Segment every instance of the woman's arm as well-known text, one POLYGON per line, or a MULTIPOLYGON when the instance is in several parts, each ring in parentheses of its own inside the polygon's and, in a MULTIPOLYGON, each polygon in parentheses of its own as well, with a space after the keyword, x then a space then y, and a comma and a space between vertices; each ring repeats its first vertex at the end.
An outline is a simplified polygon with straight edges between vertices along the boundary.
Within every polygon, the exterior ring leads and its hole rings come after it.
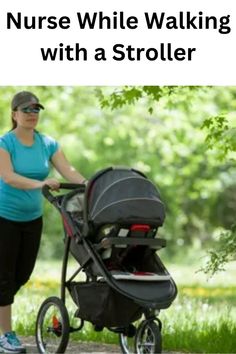
POLYGON ((24 177, 14 172, 9 153, 3 149, 1 147, 0 150, 0 175, 4 182, 18 189, 25 189, 27 190, 41 188, 45 185, 49 185, 51 189, 56 190, 57 190, 59 186, 59 182, 57 180, 53 179, 46 179, 45 181, 41 181, 24 177))
POLYGON ((53 156, 51 160, 53 165, 58 172, 67 180, 72 183, 77 183, 81 184, 85 183, 86 179, 77 171, 76 171, 74 167, 70 165, 63 152, 59 149, 53 156))

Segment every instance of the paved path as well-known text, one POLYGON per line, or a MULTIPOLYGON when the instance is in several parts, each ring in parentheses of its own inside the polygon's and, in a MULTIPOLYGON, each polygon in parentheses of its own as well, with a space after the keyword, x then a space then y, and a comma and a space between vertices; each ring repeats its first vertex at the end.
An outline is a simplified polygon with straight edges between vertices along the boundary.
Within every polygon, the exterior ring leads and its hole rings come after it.
MULTIPOLYGON (((85 343, 87 342, 77 342, 69 341, 69 343, 67 349, 65 353, 68 354, 81 354, 92 353, 105 354, 114 353, 121 354, 121 351, 120 346, 111 344, 107 344, 91 342, 85 343)), ((31 337, 21 337, 22 342, 25 346, 26 344, 27 354, 29 354, 38 353, 36 345, 34 336, 29 336, 31 337)), ((182 354, 184 353, 174 352, 163 352, 163 354, 182 354)))
MULTIPOLYGON (((68 354, 72 354, 80 353, 78 354, 89 353, 97 353, 101 354, 101 353, 105 354, 114 353, 121 353, 120 347, 116 345, 88 342, 90 343, 82 342, 76 342, 70 341, 67 348, 66 353, 68 354)), ((21 337, 22 343, 26 346, 27 352, 27 354, 36 353, 38 353, 35 341, 35 339, 32 335, 31 337, 21 337)))

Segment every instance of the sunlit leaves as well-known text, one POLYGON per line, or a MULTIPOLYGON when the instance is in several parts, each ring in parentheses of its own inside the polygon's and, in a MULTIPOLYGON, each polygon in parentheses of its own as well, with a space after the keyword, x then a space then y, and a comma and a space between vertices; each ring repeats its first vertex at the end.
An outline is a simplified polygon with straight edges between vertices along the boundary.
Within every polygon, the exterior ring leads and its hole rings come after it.
POLYGON ((230 128, 229 127, 228 120, 225 114, 221 114, 216 116, 208 118, 203 122, 202 129, 206 129, 206 142, 209 149, 213 149, 214 148, 218 150, 219 152, 219 158, 223 159, 230 150, 232 150, 232 132, 230 128))
POLYGON ((215 274, 215 273, 219 271, 224 270, 224 267, 227 263, 236 259, 236 225, 233 225, 231 229, 229 230, 223 230, 219 235, 216 241, 217 241, 216 245, 215 245, 214 249, 209 251, 209 259, 205 266, 202 270, 206 273, 207 273, 211 276, 215 274))
POLYGON ((97 97, 99 98, 100 102, 102 108, 109 108, 113 110, 115 109, 122 108, 123 106, 137 103, 140 99, 147 99, 149 103, 147 110, 151 115, 153 112, 153 104, 159 102, 163 98, 169 97, 172 95, 176 94, 180 96, 183 91, 188 91, 189 95, 194 95, 194 92, 200 88, 195 86, 189 87, 167 86, 123 86, 125 87, 115 88, 110 94, 104 94, 102 89, 96 89, 97 97))

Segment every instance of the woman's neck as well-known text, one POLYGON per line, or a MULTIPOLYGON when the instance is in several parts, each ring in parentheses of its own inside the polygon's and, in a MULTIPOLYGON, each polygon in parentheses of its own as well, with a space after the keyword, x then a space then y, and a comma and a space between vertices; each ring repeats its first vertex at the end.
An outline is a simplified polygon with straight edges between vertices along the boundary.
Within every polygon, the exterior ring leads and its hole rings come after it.
POLYGON ((17 137, 24 145, 28 145, 29 146, 33 145, 34 141, 34 129, 27 129, 20 127, 16 127, 13 131, 17 137))

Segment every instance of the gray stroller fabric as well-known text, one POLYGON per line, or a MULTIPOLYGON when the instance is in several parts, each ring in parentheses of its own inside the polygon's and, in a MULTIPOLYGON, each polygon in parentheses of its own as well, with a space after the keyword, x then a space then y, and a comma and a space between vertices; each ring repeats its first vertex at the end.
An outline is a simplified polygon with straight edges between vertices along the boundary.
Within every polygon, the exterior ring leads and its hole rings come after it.
POLYGON ((156 187, 148 180, 144 176, 133 170, 121 169, 112 169, 100 176, 91 187, 88 206, 88 220, 96 226, 99 226, 106 223, 112 223, 129 224, 133 222, 138 223, 150 224, 154 226, 160 226, 163 224, 165 217, 165 210, 164 205, 160 199, 160 194, 156 187))

